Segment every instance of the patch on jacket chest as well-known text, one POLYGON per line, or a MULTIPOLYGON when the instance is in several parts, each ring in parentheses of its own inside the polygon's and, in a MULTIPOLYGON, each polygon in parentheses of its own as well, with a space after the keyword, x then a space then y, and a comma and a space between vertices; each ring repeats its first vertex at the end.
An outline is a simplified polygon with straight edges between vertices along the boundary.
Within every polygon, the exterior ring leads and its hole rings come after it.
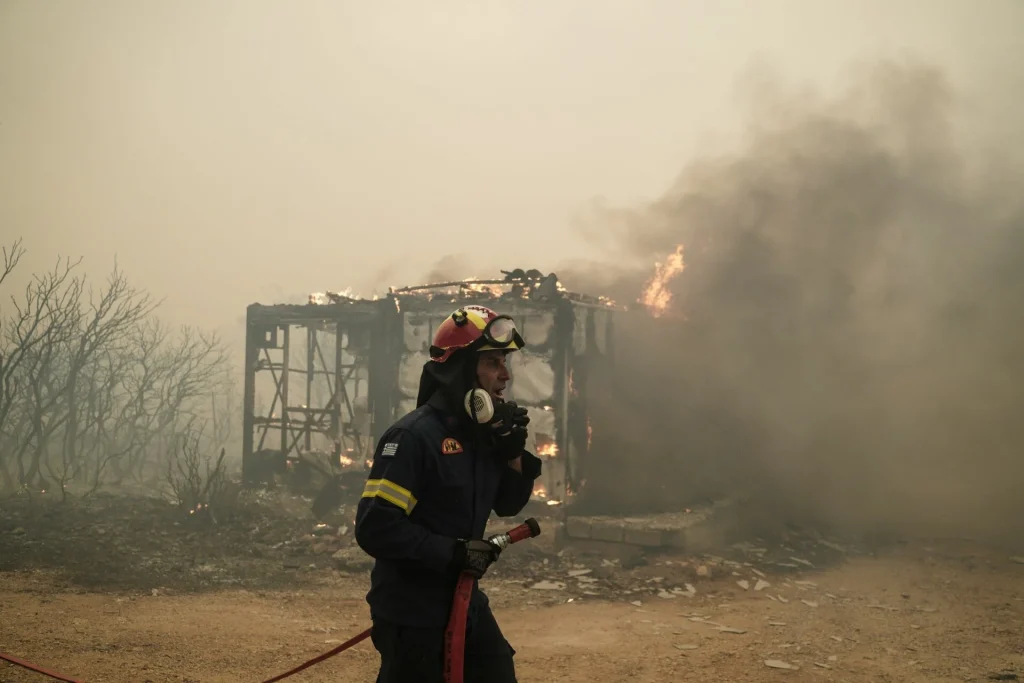
POLYGON ((460 442, 453 438, 448 437, 442 441, 441 448, 442 453, 448 455, 455 454, 463 452, 463 448, 460 442))

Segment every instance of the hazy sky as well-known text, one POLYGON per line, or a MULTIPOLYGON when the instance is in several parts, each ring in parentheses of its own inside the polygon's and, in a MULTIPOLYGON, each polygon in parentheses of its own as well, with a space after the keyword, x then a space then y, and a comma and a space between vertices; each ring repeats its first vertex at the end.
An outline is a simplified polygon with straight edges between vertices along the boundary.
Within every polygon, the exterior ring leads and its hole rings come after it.
POLYGON ((1020 95, 991 86, 1024 65, 1024 4, 1018 0, 826 0, 606 1, 588 0, 442 1, 96 0, 0 0, 0 235, 5 243, 21 234, 30 250, 24 269, 49 267, 58 253, 85 257, 89 273, 101 278, 116 258, 133 281, 163 298, 169 319, 235 329, 246 305, 350 286, 365 294, 391 284, 412 284, 448 253, 473 253, 483 277, 516 266, 546 270, 590 252, 573 229, 574 219, 598 197, 615 204, 637 204, 661 194, 691 157, 735 144, 743 75, 766 64, 788 80, 828 87, 859 60, 910 53, 946 67, 983 119, 1020 95))

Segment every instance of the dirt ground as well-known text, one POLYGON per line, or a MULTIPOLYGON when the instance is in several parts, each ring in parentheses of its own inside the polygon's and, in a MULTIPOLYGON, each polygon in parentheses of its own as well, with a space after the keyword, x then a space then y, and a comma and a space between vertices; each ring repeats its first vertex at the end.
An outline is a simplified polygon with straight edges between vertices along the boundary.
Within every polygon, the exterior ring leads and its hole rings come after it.
MULTIPOLYGON (((798 548, 800 564, 761 561, 765 550, 741 545, 715 555, 650 554, 630 561, 526 549, 483 581, 500 623, 516 651, 521 682, 660 681, 921 681, 1015 680, 1024 674, 1024 564, 1007 553, 962 542, 900 542, 881 549, 847 549, 826 566, 798 548)), ((73 571, 62 569, 56 553, 24 552, 36 515, 6 511, 0 522, 0 650, 88 682, 209 682, 262 681, 335 646, 367 626, 366 570, 345 570, 312 562, 284 573, 276 557, 231 557, 188 559, 193 572, 158 572, 155 586, 143 585, 145 563, 126 539, 110 543, 96 572, 85 572, 85 557, 66 558, 73 571), (243 578, 200 585, 181 580, 181 575, 226 576, 234 572, 243 578), (255 580, 256 566, 272 568, 273 581, 255 580), (129 558, 136 571, 115 567, 129 558), (109 573, 107 583, 100 581, 100 568, 109 573)), ((368 641, 289 680, 347 682, 374 681, 376 654, 368 641)), ((0 683, 47 680, 40 675, 0 662, 0 683)), ((773 541, 793 553, 793 539, 773 541)), ((85 543, 73 546, 86 557, 85 543)), ((156 534, 170 545, 175 537, 156 534)))

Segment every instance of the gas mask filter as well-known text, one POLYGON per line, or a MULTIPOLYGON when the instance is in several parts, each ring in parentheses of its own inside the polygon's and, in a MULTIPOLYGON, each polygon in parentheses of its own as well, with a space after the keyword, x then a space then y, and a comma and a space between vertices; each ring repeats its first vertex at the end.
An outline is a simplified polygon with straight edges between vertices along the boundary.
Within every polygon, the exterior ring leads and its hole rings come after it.
POLYGON ((494 418, 495 411, 493 402, 488 392, 480 388, 476 388, 466 393, 464 399, 464 407, 468 415, 473 418, 480 424, 487 424, 494 418))

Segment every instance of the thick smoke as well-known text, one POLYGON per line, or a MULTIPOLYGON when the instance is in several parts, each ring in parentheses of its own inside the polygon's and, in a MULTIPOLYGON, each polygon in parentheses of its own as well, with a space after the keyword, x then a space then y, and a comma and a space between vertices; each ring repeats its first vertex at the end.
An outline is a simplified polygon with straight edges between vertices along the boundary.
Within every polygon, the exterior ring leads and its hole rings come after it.
POLYGON ((609 511, 672 509, 735 492, 750 493, 760 513, 858 531, 1024 539, 1024 211, 1019 173, 1010 173, 1005 160, 985 159, 956 146, 953 121, 955 98, 940 72, 919 66, 884 64, 866 72, 839 97, 785 93, 765 82, 751 101, 748 137, 736 155, 702 161, 685 170, 664 197, 647 207, 608 215, 618 262, 643 264, 560 269, 562 279, 571 289, 613 288, 621 301, 634 302, 657 261, 684 243, 686 270, 671 283, 672 304, 661 319, 634 312, 620 319, 614 377, 596 392, 595 430, 585 503, 609 511))

